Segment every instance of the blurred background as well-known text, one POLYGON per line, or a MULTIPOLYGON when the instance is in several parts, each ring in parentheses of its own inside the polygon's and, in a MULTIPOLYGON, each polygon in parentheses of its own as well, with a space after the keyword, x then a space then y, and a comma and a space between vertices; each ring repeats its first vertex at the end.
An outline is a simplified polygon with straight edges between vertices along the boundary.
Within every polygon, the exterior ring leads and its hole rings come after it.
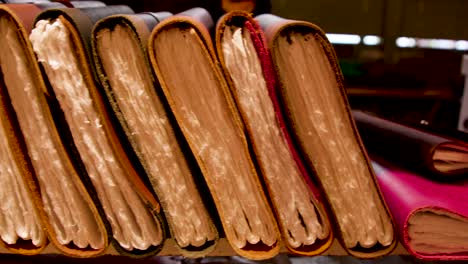
POLYGON ((287 18, 310 21, 320 26, 327 34, 330 40, 334 44, 345 79, 350 102, 353 108, 366 110, 403 123, 418 124, 422 123, 446 129, 456 129, 458 120, 465 79, 461 73, 462 56, 468 51, 468 15, 465 14, 468 9, 468 1, 462 0, 297 0, 145 0, 138 1, 124 0, 104 0, 109 4, 120 3, 132 6, 135 11, 159 11, 166 10, 176 13, 195 6, 206 7, 216 18, 229 9, 245 9, 256 14, 270 12, 287 18))

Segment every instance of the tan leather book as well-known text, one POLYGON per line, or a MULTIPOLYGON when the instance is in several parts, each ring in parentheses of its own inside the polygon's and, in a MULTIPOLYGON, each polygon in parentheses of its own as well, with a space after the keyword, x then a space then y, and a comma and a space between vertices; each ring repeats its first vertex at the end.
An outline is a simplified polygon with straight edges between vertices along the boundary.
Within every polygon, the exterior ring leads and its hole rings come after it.
POLYGON ((50 84, 48 92, 55 101, 57 110, 63 112, 62 124, 67 126, 69 140, 75 147, 76 157, 80 159, 94 187, 112 231, 113 245, 120 253, 141 257, 154 254, 161 249, 166 237, 159 204, 151 190, 146 185, 142 174, 134 167, 118 137, 117 132, 100 91, 91 58, 90 41, 92 28, 98 20, 111 15, 134 13, 131 9, 125 6, 108 6, 89 9, 77 9, 67 8, 48 10, 40 14, 37 18, 29 38, 39 61, 50 84))
POLYGON ((207 28, 214 25, 207 11, 201 8, 195 8, 162 21, 153 31, 148 44, 150 60, 172 111, 202 171, 216 205, 227 238, 233 248, 239 255, 253 259, 267 259, 276 255, 280 248, 280 237, 277 225, 262 188, 257 172, 251 159, 242 123, 217 60, 207 28))
POLYGON ((244 123, 271 200, 282 233, 284 245, 293 253, 310 256, 319 254, 328 249, 333 240, 332 230, 327 213, 323 205, 318 188, 312 181, 286 127, 285 118, 279 104, 276 78, 273 67, 263 34, 257 23, 248 13, 239 11, 228 13, 219 19, 216 30, 216 46, 218 57, 230 88, 244 123))
POLYGON ((166 12, 129 15, 115 15, 102 20, 94 27, 92 39, 94 59, 100 82, 104 90, 106 100, 110 102, 112 109, 124 131, 124 136, 130 143, 131 147, 149 178, 152 186, 160 201, 172 236, 176 241, 182 255, 189 257, 201 257, 215 249, 218 233, 200 194, 204 189, 198 189, 197 180, 203 180, 193 176, 191 168, 184 155, 186 148, 180 145, 173 127, 174 121, 172 117, 168 116, 166 103, 162 101, 160 88, 149 66, 149 61, 147 57, 147 45, 150 32, 159 22, 172 15, 166 12))
POLYGON ((44 213, 42 209, 42 203, 39 199, 39 194, 34 173, 28 156, 24 146, 24 141, 16 119, 16 117, 3 81, 3 76, 0 70, 0 172, 0 245, 16 253, 30 255, 39 253, 48 245, 47 234, 44 228, 43 219, 39 215, 44 213))
MULTIPOLYGON (((52 111, 48 103, 49 96, 31 45, 28 40, 34 18, 42 11, 40 6, 29 4, 8 4, 0 6, 0 57, 0 68, 2 72, 5 89, 1 89, 3 102, 11 104, 13 111, 2 117, 2 123, 8 131, 8 121, 13 121, 16 114, 18 126, 24 137, 24 148, 15 150, 15 137, 8 137, 9 143, 17 158, 21 158, 21 153, 26 161, 30 156, 31 166, 24 164, 21 172, 30 188, 30 196, 38 206, 38 214, 42 219, 43 225, 52 243, 65 254, 72 256, 86 257, 95 256, 104 252, 108 245, 107 231, 99 213, 98 203, 90 193, 92 188, 73 156, 68 153, 67 142, 62 141, 59 135, 52 111), (34 174, 38 188, 34 189, 33 179, 29 176, 34 174)), ((15 131, 18 140, 20 134, 15 131)), ((22 249, 19 253, 27 253, 22 249)))
POLYGON ((315 174, 323 190, 335 217, 337 234, 341 240, 343 246, 351 255, 362 258, 372 258, 388 254, 396 247, 396 241, 393 222, 388 209, 382 197, 366 153, 354 123, 343 86, 343 78, 332 46, 328 41, 324 32, 314 24, 308 22, 288 20, 269 14, 265 14, 255 17, 265 33, 280 86, 280 92, 289 127, 295 136, 295 142, 300 148, 307 165, 315 174))

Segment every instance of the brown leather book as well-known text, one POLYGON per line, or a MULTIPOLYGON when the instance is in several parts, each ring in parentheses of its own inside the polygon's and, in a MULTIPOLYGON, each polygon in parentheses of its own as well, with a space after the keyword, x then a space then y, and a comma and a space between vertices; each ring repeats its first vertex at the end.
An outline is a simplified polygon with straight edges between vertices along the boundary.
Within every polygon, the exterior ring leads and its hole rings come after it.
POLYGON ((281 99, 289 126, 308 166, 315 174, 322 187, 335 218, 337 231, 343 246, 351 255, 362 258, 372 258, 390 253, 396 245, 394 227, 390 213, 382 197, 365 151, 352 118, 342 82, 342 77, 333 48, 320 28, 308 22, 287 20, 270 14, 265 14, 256 17, 265 33, 280 86, 281 99))
POLYGON ((226 14, 219 20, 216 30, 216 45, 217 53, 231 91, 243 120, 264 180, 266 184, 271 202, 275 210, 285 246, 293 253, 304 255, 317 255, 329 248, 333 239, 330 223, 322 202, 318 189, 311 180, 286 128, 285 118, 279 105, 276 80, 268 50, 265 43, 263 33, 254 19, 248 13, 239 11, 226 14))
POLYGON ((274 217, 264 193, 258 176, 250 155, 242 123, 215 55, 208 29, 214 24, 207 11, 201 8, 195 8, 162 21, 153 31, 148 46, 151 63, 161 85, 163 92, 178 123, 202 171, 216 205, 227 238, 233 248, 239 255, 253 259, 267 259, 276 255, 280 248, 280 236, 274 217))
MULTIPOLYGON (((30 196, 38 206, 38 214, 42 219, 50 240, 59 250, 68 255, 83 257, 95 256, 104 252, 108 244, 108 239, 106 227, 99 214, 99 204, 90 193, 92 188, 73 157, 67 150, 67 142, 61 141, 48 100, 49 96, 31 45, 28 40, 34 19, 44 6, 28 4, 7 4, 0 6, 0 47, 0 66, 5 87, 1 91, 3 102, 7 104, 11 103, 13 111, 6 111, 6 115, 2 117, 2 123, 8 130, 8 120, 13 123, 16 118, 24 140, 24 148, 17 149, 16 156, 21 159, 22 154, 26 162, 30 156, 31 165, 24 164, 22 173, 30 188, 30 196), (34 190, 33 178, 38 187, 34 190)), ((14 137, 9 137, 11 147, 14 151, 16 143, 14 137)), ((19 141, 21 137, 20 132, 14 131, 19 141)), ((27 253, 23 249, 19 253, 27 253)))
POLYGON ((369 152, 405 167, 411 168, 428 175, 437 176, 445 180, 460 177, 466 177, 468 170, 468 143, 451 136, 434 133, 423 130, 417 127, 413 127, 401 124, 370 114, 359 111, 353 111, 353 115, 360 131, 364 142, 369 152))
POLYGON ((44 228, 43 219, 39 215, 44 213, 42 209, 42 203, 39 199, 39 194, 30 160, 24 147, 24 141, 17 122, 16 117, 3 81, 3 76, 0 70, 0 150, 0 160, 1 166, 0 171, 1 175, 0 180, 0 245, 16 253, 30 255, 39 253, 48 245, 47 234, 44 228))
POLYGON ((130 143, 131 147, 148 176, 161 204, 172 235, 184 256, 189 257, 200 257, 206 255, 215 248, 218 233, 203 201, 194 177, 189 166, 172 125, 174 120, 166 113, 165 105, 161 99, 160 88, 149 66, 149 61, 147 57, 147 45, 150 32, 159 22, 172 15, 166 12, 129 15, 116 15, 103 19, 95 26, 92 37, 94 58, 100 81, 104 90, 106 100, 110 102, 112 109, 124 131, 124 136, 130 143))
POLYGON ((62 125, 67 127, 67 133, 61 135, 73 143, 76 155, 81 161, 94 187, 112 231, 113 245, 122 254, 142 257, 158 252, 162 247, 165 237, 165 232, 161 217, 159 204, 151 190, 146 186, 143 176, 132 164, 119 139, 104 99, 101 94, 92 62, 90 44, 92 28, 98 20, 111 15, 134 13, 131 9, 125 6, 108 6, 89 9, 77 9, 67 8, 48 10, 38 15, 29 39, 50 85, 47 91, 55 101, 57 111, 61 111, 63 115, 62 125))

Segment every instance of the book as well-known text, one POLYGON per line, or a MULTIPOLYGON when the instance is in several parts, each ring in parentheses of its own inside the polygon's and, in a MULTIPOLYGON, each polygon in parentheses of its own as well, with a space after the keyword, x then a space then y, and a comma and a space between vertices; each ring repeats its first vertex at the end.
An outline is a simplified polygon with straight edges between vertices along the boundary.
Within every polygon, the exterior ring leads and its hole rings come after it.
POLYGON ((263 190, 250 154, 242 123, 217 60, 207 28, 213 27, 213 22, 208 12, 201 8, 195 8, 164 20, 156 26, 151 35, 148 46, 150 60, 165 96, 186 140, 201 169, 217 208, 226 237, 233 248, 239 255, 252 259, 267 259, 276 255, 280 248, 280 237, 277 225, 263 190))
POLYGON ((44 75, 51 85, 47 91, 55 101, 57 111, 63 114, 62 126, 68 128, 62 130, 62 136, 68 139, 75 146, 75 153, 81 161, 90 178, 111 228, 114 248, 123 254, 141 257, 156 253, 161 249, 166 235, 158 201, 150 189, 146 186, 141 174, 135 168, 124 150, 99 89, 92 62, 90 42, 92 28, 99 19, 116 14, 133 14, 132 10, 126 6, 109 6, 87 9, 60 8, 47 10, 38 15, 29 38, 35 53, 44 70, 44 75))
POLYGON ((468 171, 468 144, 464 141, 458 139, 452 136, 445 136, 439 133, 431 133, 419 128, 401 124, 370 114, 360 111, 353 111, 353 115, 356 121, 364 142, 369 152, 373 153, 403 166, 419 170, 426 174, 431 173, 435 176, 446 178, 461 177, 465 176, 468 171))
POLYGON ((94 59, 100 82, 104 90, 105 98, 109 102, 133 149, 137 154, 138 160, 143 166, 159 199, 172 235, 180 248, 183 255, 187 257, 198 257, 206 255, 215 248, 218 232, 203 201, 196 183, 197 179, 193 177, 191 170, 184 156, 184 149, 178 143, 181 138, 177 138, 172 125, 173 118, 168 116, 166 105, 161 99, 161 91, 149 66, 149 61, 147 57, 147 49, 148 39, 151 31, 159 22, 172 15, 166 12, 129 15, 117 15, 106 18, 98 22, 93 31, 92 39, 94 59))
POLYGON ((216 46, 218 57, 230 88, 244 123, 270 197, 282 233, 284 245, 293 253, 304 255, 317 255, 327 250, 333 240, 332 230, 326 211, 323 206, 318 189, 311 180, 303 162, 294 146, 290 135, 286 128, 285 119, 279 105, 276 79, 268 50, 265 43, 263 33, 256 22, 247 12, 230 12, 219 19, 216 29, 216 46))
POLYGON ((41 211, 41 202, 37 200, 39 196, 38 187, 35 182, 31 163, 24 148, 24 140, 22 139, 18 124, 4 85, 2 73, 0 71, 0 148, 2 151, 0 153, 0 171, 1 175, 0 180, 0 195, 1 199, 0 208, 0 245, 15 253, 31 255, 40 253, 48 244, 47 234, 44 229, 43 220, 39 215, 45 212, 41 211))
POLYGON ((381 189, 395 220, 401 243, 412 255, 425 260, 468 260, 468 209, 466 202, 468 198, 468 182, 464 180, 445 182, 438 181, 431 179, 424 174, 387 161, 377 156, 372 156, 373 164, 381 189))
MULTIPOLYGON (((6 4, 0 6, 0 46, 0 67, 2 72, 5 89, 1 89, 3 100, 10 101, 18 122, 22 135, 15 130, 17 138, 24 137, 24 158, 30 157, 31 165, 31 174, 37 183, 37 193, 31 188, 31 197, 37 202, 39 215, 43 220, 44 227, 51 242, 63 253, 72 256, 86 257, 95 256, 104 252, 108 244, 107 230, 99 212, 98 202, 92 194, 92 188, 73 157, 67 150, 67 142, 62 141, 52 114, 53 111, 49 105, 46 84, 42 76, 30 42, 28 40, 34 19, 42 10, 39 6, 31 4, 6 4)), ((14 116, 8 115, 9 119, 14 116)))
POLYGON ((390 213, 381 195, 374 175, 351 114, 342 82, 342 77, 333 48, 320 28, 310 22, 289 20, 269 14, 264 14, 256 17, 265 34, 279 82, 282 105, 286 114, 289 128, 294 135, 295 143, 299 147, 309 169, 313 171, 324 192, 335 219, 337 235, 350 255, 362 258, 372 258, 390 253, 396 246, 394 228, 390 213))

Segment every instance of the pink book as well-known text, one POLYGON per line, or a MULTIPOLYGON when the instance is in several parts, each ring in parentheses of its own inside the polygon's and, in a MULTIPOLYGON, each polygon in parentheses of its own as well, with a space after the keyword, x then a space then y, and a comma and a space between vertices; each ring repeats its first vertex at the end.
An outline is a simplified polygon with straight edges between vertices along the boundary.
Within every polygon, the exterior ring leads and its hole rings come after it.
POLYGON ((377 160, 372 162, 382 192, 386 200, 395 221, 401 241, 408 252, 423 260, 468 260, 468 180, 453 182, 437 182, 402 168, 377 160))

